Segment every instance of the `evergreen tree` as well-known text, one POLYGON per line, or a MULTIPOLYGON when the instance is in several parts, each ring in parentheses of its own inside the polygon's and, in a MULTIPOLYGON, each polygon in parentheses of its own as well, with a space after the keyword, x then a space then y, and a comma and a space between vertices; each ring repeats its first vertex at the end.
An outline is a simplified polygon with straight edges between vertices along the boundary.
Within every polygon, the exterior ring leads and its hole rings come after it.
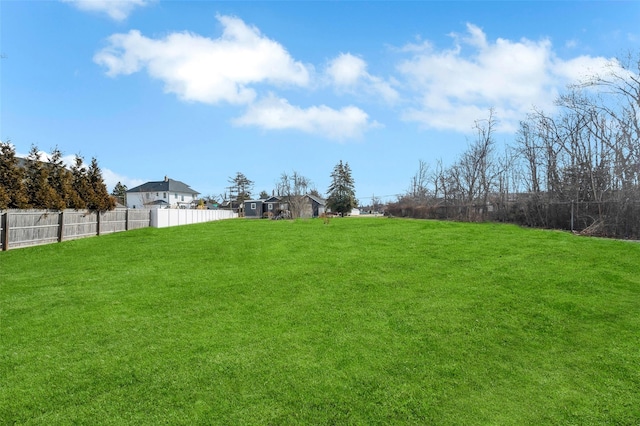
POLYGON ((64 165, 62 158, 62 153, 56 146, 52 152, 49 159, 49 184, 57 193, 61 197, 62 202, 59 208, 61 209, 68 208, 75 208, 82 203, 78 194, 73 187, 73 175, 64 165))
POLYGON ((327 192, 328 196, 327 201, 327 205, 332 212, 336 212, 343 215, 349 212, 358 205, 355 196, 355 191, 354 182, 351 174, 351 170, 348 163, 343 163, 341 159, 340 162, 335 166, 331 176, 332 181, 327 192))
POLYGON ((33 208, 46 209, 56 209, 64 208, 64 201, 49 183, 49 169, 48 164, 41 161, 39 151, 37 147, 33 145, 30 150, 27 160, 26 179, 25 178, 26 193, 29 199, 29 203, 33 208))
POLYGON ((316 188, 313 188, 309 191, 309 195, 316 197, 320 199, 322 199, 324 198, 319 192, 316 188))
POLYGON ((126 185, 124 185, 119 181, 114 187, 111 193, 111 195, 115 197, 121 204, 126 205, 126 193, 128 189, 126 185))
POLYGON ((0 142, 0 194, 0 209, 13 208, 29 208, 28 201, 23 180, 24 178, 24 170, 19 165, 15 153, 15 148, 8 142, 0 142))
POLYGON ((88 208, 92 210, 103 211, 112 210, 115 206, 115 199, 109 195, 103 179, 101 170, 95 157, 93 157, 87 173, 88 178, 93 194, 93 199, 87 202, 88 208))
POLYGON ((87 208, 88 202, 89 200, 93 200, 94 196, 93 191, 88 179, 87 170, 84 166, 83 157, 78 154, 76 154, 71 171, 73 179, 73 188, 78 195, 78 203, 71 207, 75 209, 83 209, 87 208))
POLYGON ((253 188, 254 182, 250 180, 241 172, 237 172, 236 176, 229 178, 228 182, 232 184, 228 188, 230 192, 230 196, 231 200, 236 200, 241 205, 246 200, 251 199, 251 191, 253 188))
POLYGON ((7 209, 11 199, 8 193, 2 184, 0 184, 0 210, 2 210, 7 209))

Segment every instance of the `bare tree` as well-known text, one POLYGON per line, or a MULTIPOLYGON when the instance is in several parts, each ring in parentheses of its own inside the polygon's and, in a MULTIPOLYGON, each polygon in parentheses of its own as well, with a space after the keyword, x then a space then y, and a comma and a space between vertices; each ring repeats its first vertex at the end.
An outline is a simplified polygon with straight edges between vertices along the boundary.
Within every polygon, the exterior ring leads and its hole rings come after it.
POLYGON ((276 194, 286 202, 292 218, 296 218, 304 216, 308 213, 305 209, 308 203, 305 196, 307 195, 313 183, 307 178, 295 171, 290 174, 284 172, 281 174, 280 179, 276 184, 276 194))
POLYGON ((441 158, 436 161, 436 166, 430 176, 431 180, 433 184, 433 198, 437 203, 440 197, 446 200, 446 195, 445 176, 445 169, 443 165, 442 159, 441 158))
POLYGON ((458 161, 449 169, 448 192, 458 194, 458 201, 465 205, 467 212, 467 219, 471 220, 484 217, 490 192, 494 189, 497 173, 495 161, 493 156, 494 146, 493 134, 496 123, 493 107, 489 112, 489 117, 484 120, 477 120, 474 125, 477 134, 475 142, 463 153, 458 161))
POLYGON ((421 203, 425 203, 428 197, 428 187, 427 187, 429 179, 429 166, 424 160, 419 160, 418 170, 416 172, 414 176, 412 176, 409 190, 408 195, 416 202, 421 203))

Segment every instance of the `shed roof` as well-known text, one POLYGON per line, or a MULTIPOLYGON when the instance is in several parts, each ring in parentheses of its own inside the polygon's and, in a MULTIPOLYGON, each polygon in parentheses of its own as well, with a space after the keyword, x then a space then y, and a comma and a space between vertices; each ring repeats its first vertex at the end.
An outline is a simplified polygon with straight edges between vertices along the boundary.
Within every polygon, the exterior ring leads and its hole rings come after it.
POLYGON ((307 194, 308 197, 314 201, 321 205, 324 205, 326 201, 323 199, 319 197, 309 194, 307 194))
POLYGON ((282 198, 274 195, 269 197, 265 199, 264 198, 264 202, 268 202, 266 203, 273 202, 278 202, 282 201, 282 198))

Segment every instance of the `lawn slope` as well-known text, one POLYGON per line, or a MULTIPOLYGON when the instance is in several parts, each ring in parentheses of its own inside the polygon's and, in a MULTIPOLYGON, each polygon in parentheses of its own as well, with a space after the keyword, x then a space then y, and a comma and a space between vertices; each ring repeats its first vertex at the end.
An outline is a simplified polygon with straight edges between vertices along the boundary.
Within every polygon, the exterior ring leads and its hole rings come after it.
POLYGON ((232 220, 172 228, 141 230, 0 253, 0 424, 41 424, 639 424, 640 415, 640 244, 579 237, 559 232, 523 229, 514 226, 371 218, 343 218, 324 224, 319 220, 296 221, 232 220))

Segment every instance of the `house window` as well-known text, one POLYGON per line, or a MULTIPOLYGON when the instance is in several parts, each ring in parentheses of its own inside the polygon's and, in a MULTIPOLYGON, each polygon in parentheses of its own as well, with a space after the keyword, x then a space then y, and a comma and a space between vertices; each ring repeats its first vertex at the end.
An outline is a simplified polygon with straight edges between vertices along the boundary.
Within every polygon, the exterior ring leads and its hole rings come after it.
POLYGON ((167 197, 167 193, 165 193, 167 192, 163 193, 163 199, 166 199, 167 197))
POLYGON ((181 201, 184 201, 184 195, 181 195, 181 201))
POLYGON ((268 210, 273 210, 273 205, 274 204, 270 203, 268 205, 268 210))
POLYGON ((145 195, 147 199, 150 199, 151 195, 150 193, 146 193, 145 195))
POLYGON ((178 194, 176 194, 178 193, 174 194, 174 198, 177 199, 178 198, 178 194))
POLYGON ((256 208, 256 203, 251 203, 251 210, 255 210, 256 208))
POLYGON ((159 195, 158 191, 156 194, 156 197, 160 196, 159 195))

